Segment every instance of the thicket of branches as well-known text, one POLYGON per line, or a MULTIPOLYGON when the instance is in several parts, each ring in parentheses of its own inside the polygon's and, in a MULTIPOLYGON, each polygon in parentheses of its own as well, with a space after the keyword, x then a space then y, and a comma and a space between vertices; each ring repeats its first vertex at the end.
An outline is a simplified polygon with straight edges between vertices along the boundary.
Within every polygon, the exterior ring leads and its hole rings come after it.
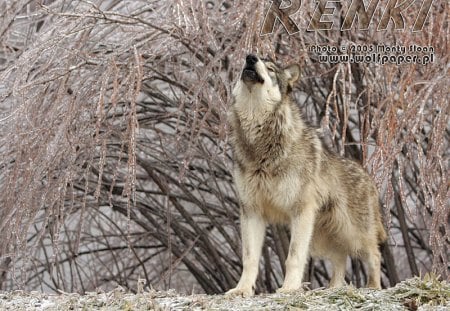
MULTIPOLYGON (((304 3, 295 19, 302 31, 289 37, 281 26, 270 36, 259 37, 265 1, 134 1, 102 0, 83 1, 39 0, 0 1, 0 289, 18 288, 85 292, 97 288, 109 289, 118 285, 134 290, 139 282, 158 289, 176 288, 183 292, 221 293, 235 285, 241 270, 238 214, 239 209, 231 174, 232 158, 227 139, 226 114, 231 101, 231 90, 240 73, 246 53, 252 52, 271 57, 281 63, 298 62, 302 67, 302 77, 294 92, 306 118, 323 129, 325 137, 336 151, 359 160, 374 177, 382 195, 384 218, 390 233, 389 243, 383 250, 383 285, 388 286, 409 276, 432 271, 448 279, 449 225, 448 195, 449 105, 448 6, 443 2, 434 2, 422 32, 400 31, 375 31, 381 12, 375 14, 373 27, 367 31, 305 31, 316 2, 304 3), (307 47, 315 44, 338 45, 342 43, 434 46, 434 63, 422 65, 320 63, 307 47)), ((289 237, 286 227, 271 227, 266 240, 257 291, 272 291, 281 284, 289 237)), ((326 285, 330 275, 329 267, 321 261, 311 262, 308 277, 314 287, 326 285)), ((352 261, 347 280, 359 286, 366 281, 365 270, 358 261, 352 261)), ((413 25, 415 14, 405 15, 405 24, 413 25)), ((416 13, 419 4, 414 3, 408 10, 416 13)))

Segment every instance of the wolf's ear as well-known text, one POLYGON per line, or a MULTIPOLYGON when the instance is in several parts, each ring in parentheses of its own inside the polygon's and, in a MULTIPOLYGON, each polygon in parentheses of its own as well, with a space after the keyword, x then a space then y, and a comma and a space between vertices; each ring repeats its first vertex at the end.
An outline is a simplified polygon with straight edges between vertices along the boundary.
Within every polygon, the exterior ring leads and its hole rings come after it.
POLYGON ((284 72, 291 87, 297 81, 300 75, 300 69, 299 65, 295 64, 292 64, 284 69, 284 72))

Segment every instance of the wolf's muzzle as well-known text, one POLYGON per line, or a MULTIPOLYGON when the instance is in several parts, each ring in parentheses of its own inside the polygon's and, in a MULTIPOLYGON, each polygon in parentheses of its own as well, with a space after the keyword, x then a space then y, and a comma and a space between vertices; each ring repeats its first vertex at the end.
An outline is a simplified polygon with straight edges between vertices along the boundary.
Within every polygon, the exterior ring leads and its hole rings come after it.
POLYGON ((246 58, 246 63, 243 71, 241 77, 242 80, 247 83, 264 83, 264 79, 259 75, 256 69, 256 65, 259 60, 255 55, 249 54, 246 58))

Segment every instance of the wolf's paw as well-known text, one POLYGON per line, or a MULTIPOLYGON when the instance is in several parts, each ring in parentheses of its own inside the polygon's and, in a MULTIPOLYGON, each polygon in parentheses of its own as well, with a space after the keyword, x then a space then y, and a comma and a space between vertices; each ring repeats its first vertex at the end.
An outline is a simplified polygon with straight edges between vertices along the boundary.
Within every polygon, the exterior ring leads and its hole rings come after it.
POLYGON ((236 287, 236 288, 230 290, 225 293, 226 296, 232 297, 236 296, 249 297, 253 296, 253 291, 251 287, 249 288, 240 288, 236 287))
POLYGON ((368 284, 367 285, 368 288, 377 289, 381 289, 381 287, 380 282, 372 281, 369 280, 368 284))
POLYGON ((339 281, 335 282, 337 281, 333 282, 334 281, 330 282, 329 287, 330 288, 338 288, 343 287, 347 285, 345 282, 346 281, 339 281))
POLYGON ((286 287, 282 287, 278 289, 277 290, 276 292, 280 294, 292 294, 297 293, 303 291, 303 289, 301 287, 297 288, 286 287))

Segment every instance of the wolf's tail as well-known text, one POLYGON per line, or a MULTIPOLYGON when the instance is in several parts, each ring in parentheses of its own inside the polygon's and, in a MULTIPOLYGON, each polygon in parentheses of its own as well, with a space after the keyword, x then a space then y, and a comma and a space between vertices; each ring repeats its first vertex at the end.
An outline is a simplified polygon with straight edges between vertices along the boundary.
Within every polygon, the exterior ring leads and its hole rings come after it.
POLYGON ((378 220, 377 229, 378 244, 382 244, 387 241, 387 234, 382 221, 381 222, 381 218, 379 222, 378 220))
POLYGON ((381 215, 381 206, 382 206, 381 202, 378 201, 377 207, 376 210, 376 214, 378 214, 376 218, 378 218, 377 221, 377 233, 378 243, 381 244, 382 244, 387 241, 387 235, 383 222, 383 218, 381 215))

